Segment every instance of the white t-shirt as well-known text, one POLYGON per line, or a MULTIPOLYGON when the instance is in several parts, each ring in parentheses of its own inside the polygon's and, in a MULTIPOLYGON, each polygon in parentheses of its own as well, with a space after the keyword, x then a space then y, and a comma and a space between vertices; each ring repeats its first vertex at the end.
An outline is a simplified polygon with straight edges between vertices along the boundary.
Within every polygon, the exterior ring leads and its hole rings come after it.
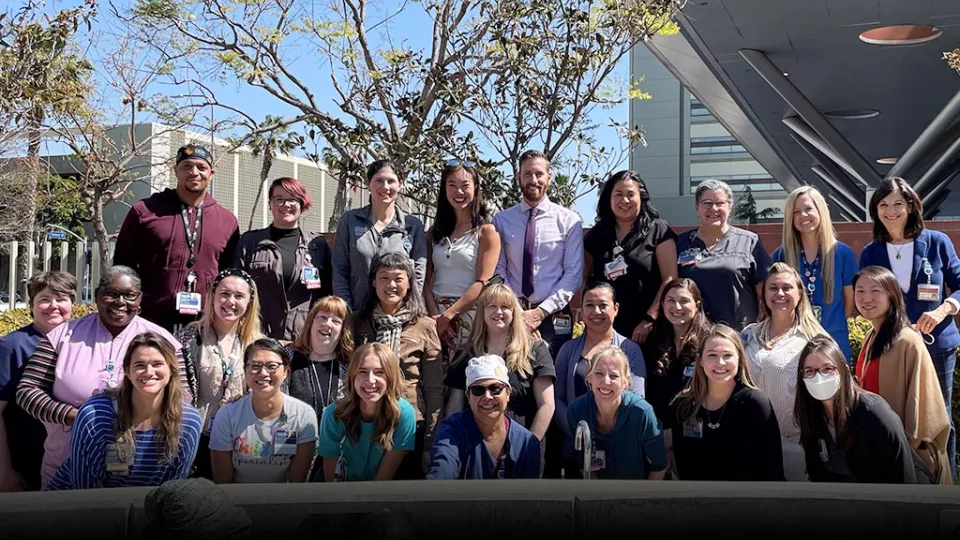
POLYGON ((212 422, 209 449, 220 451, 231 451, 235 483, 284 483, 287 479, 287 473, 297 444, 316 442, 318 435, 318 419, 315 411, 307 404, 283 393, 283 408, 279 417, 269 421, 260 420, 254 413, 251 393, 234 402, 227 404, 217 412, 212 422), (284 451, 278 455, 274 448, 274 439, 286 429, 286 436, 283 445, 284 451))
POLYGON ((914 249, 914 242, 911 241, 905 244, 897 245, 890 243, 886 244, 892 271, 896 277, 902 291, 905 293, 909 292, 913 275, 914 249), (901 256, 897 260, 897 254, 901 256))

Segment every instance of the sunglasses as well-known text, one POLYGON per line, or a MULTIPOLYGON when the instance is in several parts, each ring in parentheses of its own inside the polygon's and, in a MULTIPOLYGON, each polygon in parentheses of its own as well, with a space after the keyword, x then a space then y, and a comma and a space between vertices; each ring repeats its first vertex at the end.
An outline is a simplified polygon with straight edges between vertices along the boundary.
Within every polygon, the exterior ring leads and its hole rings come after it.
POLYGON ((506 389, 506 385, 500 384, 493 384, 489 386, 472 386, 468 389, 473 397, 482 397, 486 395, 489 390, 490 395, 494 397, 501 395, 506 389))
POLYGON ((448 167, 454 167, 475 168, 475 162, 466 160, 450 159, 445 161, 445 165, 448 167))

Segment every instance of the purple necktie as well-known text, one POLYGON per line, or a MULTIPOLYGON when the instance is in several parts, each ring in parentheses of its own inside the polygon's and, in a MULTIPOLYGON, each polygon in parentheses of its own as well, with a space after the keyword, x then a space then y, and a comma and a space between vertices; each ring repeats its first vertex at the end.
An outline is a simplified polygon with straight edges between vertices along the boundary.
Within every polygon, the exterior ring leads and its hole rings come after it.
POLYGON ((536 208, 530 208, 529 213, 525 236, 523 255, 522 282, 522 294, 528 300, 533 296, 534 292, 533 266, 536 229, 535 222, 536 208))

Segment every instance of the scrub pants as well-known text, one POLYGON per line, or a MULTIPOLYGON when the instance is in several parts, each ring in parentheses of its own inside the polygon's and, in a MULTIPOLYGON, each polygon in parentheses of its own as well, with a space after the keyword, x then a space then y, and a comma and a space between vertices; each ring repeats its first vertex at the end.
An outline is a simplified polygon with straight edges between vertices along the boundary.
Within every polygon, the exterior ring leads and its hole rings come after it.
POLYGON ((956 429, 953 418, 952 401, 953 378, 956 362, 956 351, 950 351, 931 355, 937 374, 951 427, 947 445, 947 455, 950 462, 951 476, 953 479, 957 479, 956 429))

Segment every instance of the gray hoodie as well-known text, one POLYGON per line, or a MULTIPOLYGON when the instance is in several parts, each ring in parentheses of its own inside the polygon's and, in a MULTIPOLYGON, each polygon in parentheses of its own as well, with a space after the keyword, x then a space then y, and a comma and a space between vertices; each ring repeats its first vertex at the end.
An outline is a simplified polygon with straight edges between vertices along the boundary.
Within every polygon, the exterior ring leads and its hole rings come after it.
POLYGON ((371 206, 367 206, 344 213, 338 222, 333 253, 333 293, 348 302, 352 311, 356 312, 363 307, 370 285, 369 273, 374 259, 381 254, 392 252, 406 253, 414 262, 416 277, 416 285, 422 292, 425 279, 427 250, 424 227, 419 219, 396 208, 393 221, 379 233, 374 230, 371 215, 371 206))

